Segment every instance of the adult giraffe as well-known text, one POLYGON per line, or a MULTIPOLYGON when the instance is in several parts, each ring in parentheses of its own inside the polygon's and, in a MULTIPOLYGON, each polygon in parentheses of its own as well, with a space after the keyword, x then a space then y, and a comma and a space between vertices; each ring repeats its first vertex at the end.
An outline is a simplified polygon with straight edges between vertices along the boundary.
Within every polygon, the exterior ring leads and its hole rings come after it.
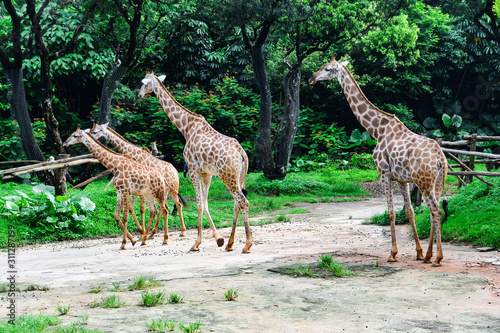
MULTIPOLYGON (((350 106, 355 116, 361 124, 377 142, 372 156, 377 167, 379 179, 382 185, 387 201, 392 243, 391 252, 388 262, 396 261, 397 248, 395 224, 395 214, 391 186, 391 180, 397 180, 404 198, 405 210, 412 227, 416 244, 417 260, 422 260, 426 263, 430 263, 433 253, 434 234, 437 242, 437 254, 432 266, 439 266, 443 257, 440 226, 442 213, 438 203, 442 193, 447 172, 447 161, 440 147, 435 140, 413 133, 394 115, 382 111, 377 108, 368 100, 347 68, 348 62, 337 63, 334 55, 331 61, 327 63, 309 79, 309 83, 313 84, 320 80, 338 79, 350 106), (414 212, 411 204, 408 185, 411 181, 416 184, 431 212, 431 228, 428 249, 424 258, 415 223, 414 212)), ((444 201, 445 219, 447 214, 446 207, 446 201, 444 201)))
POLYGON ((153 73, 147 73, 142 82, 143 84, 139 92, 139 97, 143 98, 148 94, 154 92, 165 112, 184 137, 186 141, 183 154, 191 180, 196 192, 198 220, 198 236, 190 251, 199 251, 199 246, 202 241, 202 219, 204 211, 210 224, 215 239, 220 248, 224 243, 224 239, 219 234, 215 227, 208 208, 208 193, 212 176, 217 175, 226 186, 234 199, 234 217, 232 231, 225 249, 229 251, 233 251, 234 238, 239 212, 241 211, 244 220, 246 235, 246 242, 242 252, 248 254, 253 243, 249 223, 248 213, 249 203, 246 197, 245 180, 248 169, 248 156, 236 139, 224 135, 218 132, 210 126, 203 116, 191 112, 177 102, 162 84, 165 75, 158 77, 153 73))

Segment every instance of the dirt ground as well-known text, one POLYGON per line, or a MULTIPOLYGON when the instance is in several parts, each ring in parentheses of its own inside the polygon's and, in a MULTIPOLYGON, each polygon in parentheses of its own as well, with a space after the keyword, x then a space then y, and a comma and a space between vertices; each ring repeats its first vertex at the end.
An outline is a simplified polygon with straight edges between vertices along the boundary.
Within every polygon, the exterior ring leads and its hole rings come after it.
MULTIPOLYGON (((171 231, 169 244, 163 247, 160 235, 143 247, 127 245, 127 250, 119 251, 121 238, 76 241, 19 248, 17 255, 19 289, 31 284, 51 287, 48 291, 19 292, 16 301, 17 314, 30 313, 58 314, 57 306, 72 306, 67 316, 61 316, 64 326, 87 316, 87 327, 106 332, 146 332, 146 321, 168 319, 186 324, 201 321, 201 331, 209 332, 500 332, 500 251, 480 252, 475 248, 444 243, 444 257, 441 267, 435 268, 414 260, 415 250, 408 226, 397 226, 399 255, 397 263, 386 263, 390 248, 389 228, 362 224, 363 220, 386 210, 384 198, 371 198, 364 201, 314 204, 303 203, 290 208, 306 208, 308 213, 288 215, 291 221, 252 227, 254 243, 250 254, 241 254, 245 237, 243 227, 237 229, 235 251, 227 252, 217 246, 208 229, 204 233, 204 240, 198 253, 188 252, 196 237, 196 230, 189 230, 184 238, 178 237, 177 231, 171 231), (364 273, 348 277, 329 279, 287 276, 270 271, 295 264, 314 265, 322 254, 331 254, 335 261, 366 264, 364 273), (183 297, 183 303, 146 307, 139 305, 142 291, 127 291, 133 279, 141 275, 157 277, 164 285, 154 289, 183 297), (88 305, 112 294, 118 294, 127 305, 117 309, 93 308, 88 305), (233 302, 225 301, 224 294, 230 288, 238 290, 239 297, 233 302), (104 292, 97 294, 89 293, 92 287, 104 284, 104 292), (111 293, 112 283, 119 283, 125 291, 111 293)), ((6 318, 6 294, 0 294, 0 317, 6 318)), ((225 228, 219 230, 226 241, 231 229, 225 228)), ((6 254, 2 253, 2 261, 6 262, 6 254)), ((423 240, 424 250, 428 244, 423 240)))

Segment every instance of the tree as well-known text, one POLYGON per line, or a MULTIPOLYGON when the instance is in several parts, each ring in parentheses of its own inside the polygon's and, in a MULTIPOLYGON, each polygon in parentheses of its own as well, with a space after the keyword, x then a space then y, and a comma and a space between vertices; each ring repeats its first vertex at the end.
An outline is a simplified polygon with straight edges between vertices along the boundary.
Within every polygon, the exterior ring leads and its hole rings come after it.
MULTIPOLYGON (((16 120, 19 126, 21 142, 27 159, 44 161, 45 159, 34 135, 30 117, 27 107, 25 89, 23 78, 23 64, 24 54, 21 41, 22 25, 22 19, 18 13, 18 9, 11 0, 3 0, 3 3, 11 19, 12 25, 12 29, 10 41, 13 45, 8 47, 8 41, 4 39, 0 47, 0 61, 6 73, 9 83, 10 94, 9 99, 11 110, 12 118, 16 120)), ((51 178, 51 174, 44 171, 36 173, 42 182, 48 182, 51 178)), ((24 49, 29 50, 31 45, 26 45, 24 49)))
POLYGON ((57 154, 61 154, 65 153, 59 129, 59 124, 55 116, 53 108, 53 85, 51 79, 51 62, 66 55, 75 47, 78 42, 78 38, 98 5, 103 0, 93 0, 85 5, 80 5, 76 3, 53 3, 46 1, 37 8, 36 0, 25 0, 27 13, 31 22, 32 28, 32 32, 34 36, 36 49, 40 58, 40 73, 42 96, 41 102, 45 121, 47 128, 47 136, 54 150, 57 154), (72 35, 70 39, 53 48, 49 47, 45 39, 45 34, 52 27, 57 27, 67 31, 71 31, 72 35), (69 25, 59 19, 58 14, 67 12, 76 13, 81 19, 73 26, 69 25), (60 6, 64 6, 66 10, 64 12, 60 6), (53 50, 57 47, 56 51, 53 50))

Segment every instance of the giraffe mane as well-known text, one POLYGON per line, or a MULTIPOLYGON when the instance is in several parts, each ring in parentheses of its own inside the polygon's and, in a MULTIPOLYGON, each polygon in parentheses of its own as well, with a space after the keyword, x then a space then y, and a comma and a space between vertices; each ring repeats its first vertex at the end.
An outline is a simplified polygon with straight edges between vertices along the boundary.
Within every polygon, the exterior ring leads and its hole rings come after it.
MULTIPOLYGON (((106 130, 110 131, 112 133, 117 136, 117 137, 125 142, 129 143, 131 145, 135 146, 114 130, 112 128, 108 127, 106 127, 106 130)), ((137 147, 142 149, 149 153, 151 153, 151 151, 146 147, 141 146, 137 146, 137 147)))
POLYGON ((189 110, 179 103, 177 101, 163 84, 163 82, 162 81, 157 78, 159 77, 154 76, 154 77, 159 84, 160 84, 163 89, 174 102, 185 111, 189 113, 194 116, 204 119, 205 119, 203 115, 197 114, 189 110))
POLYGON ((104 145, 96 139, 89 133, 88 132, 84 132, 87 136, 89 138, 97 144, 108 151, 116 155, 120 155, 124 156, 124 155, 110 149, 104 145))
POLYGON ((361 95, 362 95, 369 105, 375 109, 377 111, 389 117, 391 117, 398 121, 402 123, 401 120, 399 120, 395 114, 392 114, 379 109, 367 98, 357 82, 352 75, 349 70, 345 67, 345 70, 350 77, 352 81, 361 95))

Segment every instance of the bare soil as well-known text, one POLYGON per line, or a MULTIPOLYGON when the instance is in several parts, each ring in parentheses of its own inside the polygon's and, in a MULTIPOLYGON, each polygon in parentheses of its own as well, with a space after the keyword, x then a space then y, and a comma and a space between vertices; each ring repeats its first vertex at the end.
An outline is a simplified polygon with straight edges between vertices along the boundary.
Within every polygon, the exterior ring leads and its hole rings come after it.
MULTIPOLYGON (((386 210, 385 199, 378 197, 360 201, 333 203, 301 203, 290 208, 306 208, 308 213, 288 215, 291 221, 252 227, 254 243, 250 254, 241 254, 245 239, 243 226, 237 229, 235 251, 227 252, 217 246, 209 230, 205 230, 199 253, 188 252, 196 237, 196 230, 188 230, 186 238, 179 238, 177 231, 171 231, 169 245, 162 245, 162 237, 158 236, 145 246, 127 244, 127 250, 120 251, 121 238, 76 241, 18 248, 17 256, 19 289, 31 284, 51 287, 48 291, 19 291, 16 301, 17 314, 30 313, 58 314, 57 306, 72 306, 67 316, 61 316, 64 326, 87 316, 88 328, 108 332, 146 332, 146 321, 168 319, 186 324, 201 321, 202 332, 500 332, 500 251, 481 252, 471 247, 445 243, 442 267, 434 267, 415 260, 414 244, 408 226, 397 226, 399 255, 397 263, 386 263, 391 244, 388 227, 361 224, 366 219, 386 210), (361 267, 355 276, 327 278, 296 277, 277 273, 284 267, 315 266, 322 254, 330 254, 338 262, 361 267), (183 297, 183 303, 146 307, 139 305, 142 291, 129 291, 128 286, 138 276, 153 276, 164 285, 153 289, 183 297), (92 308, 90 304, 112 294, 119 295, 126 305, 118 309, 92 308), (239 297, 233 302, 225 301, 224 294, 230 288, 238 290, 239 297), (98 294, 89 293, 92 287, 103 284, 105 290, 98 294), (112 293, 113 283, 119 283, 124 291, 112 293)), ((0 317, 5 318, 7 311, 6 294, 0 294, 0 317)), ((220 234, 227 240, 231 229, 223 227, 220 234)), ((2 261, 6 262, 6 254, 2 252, 2 261)))

